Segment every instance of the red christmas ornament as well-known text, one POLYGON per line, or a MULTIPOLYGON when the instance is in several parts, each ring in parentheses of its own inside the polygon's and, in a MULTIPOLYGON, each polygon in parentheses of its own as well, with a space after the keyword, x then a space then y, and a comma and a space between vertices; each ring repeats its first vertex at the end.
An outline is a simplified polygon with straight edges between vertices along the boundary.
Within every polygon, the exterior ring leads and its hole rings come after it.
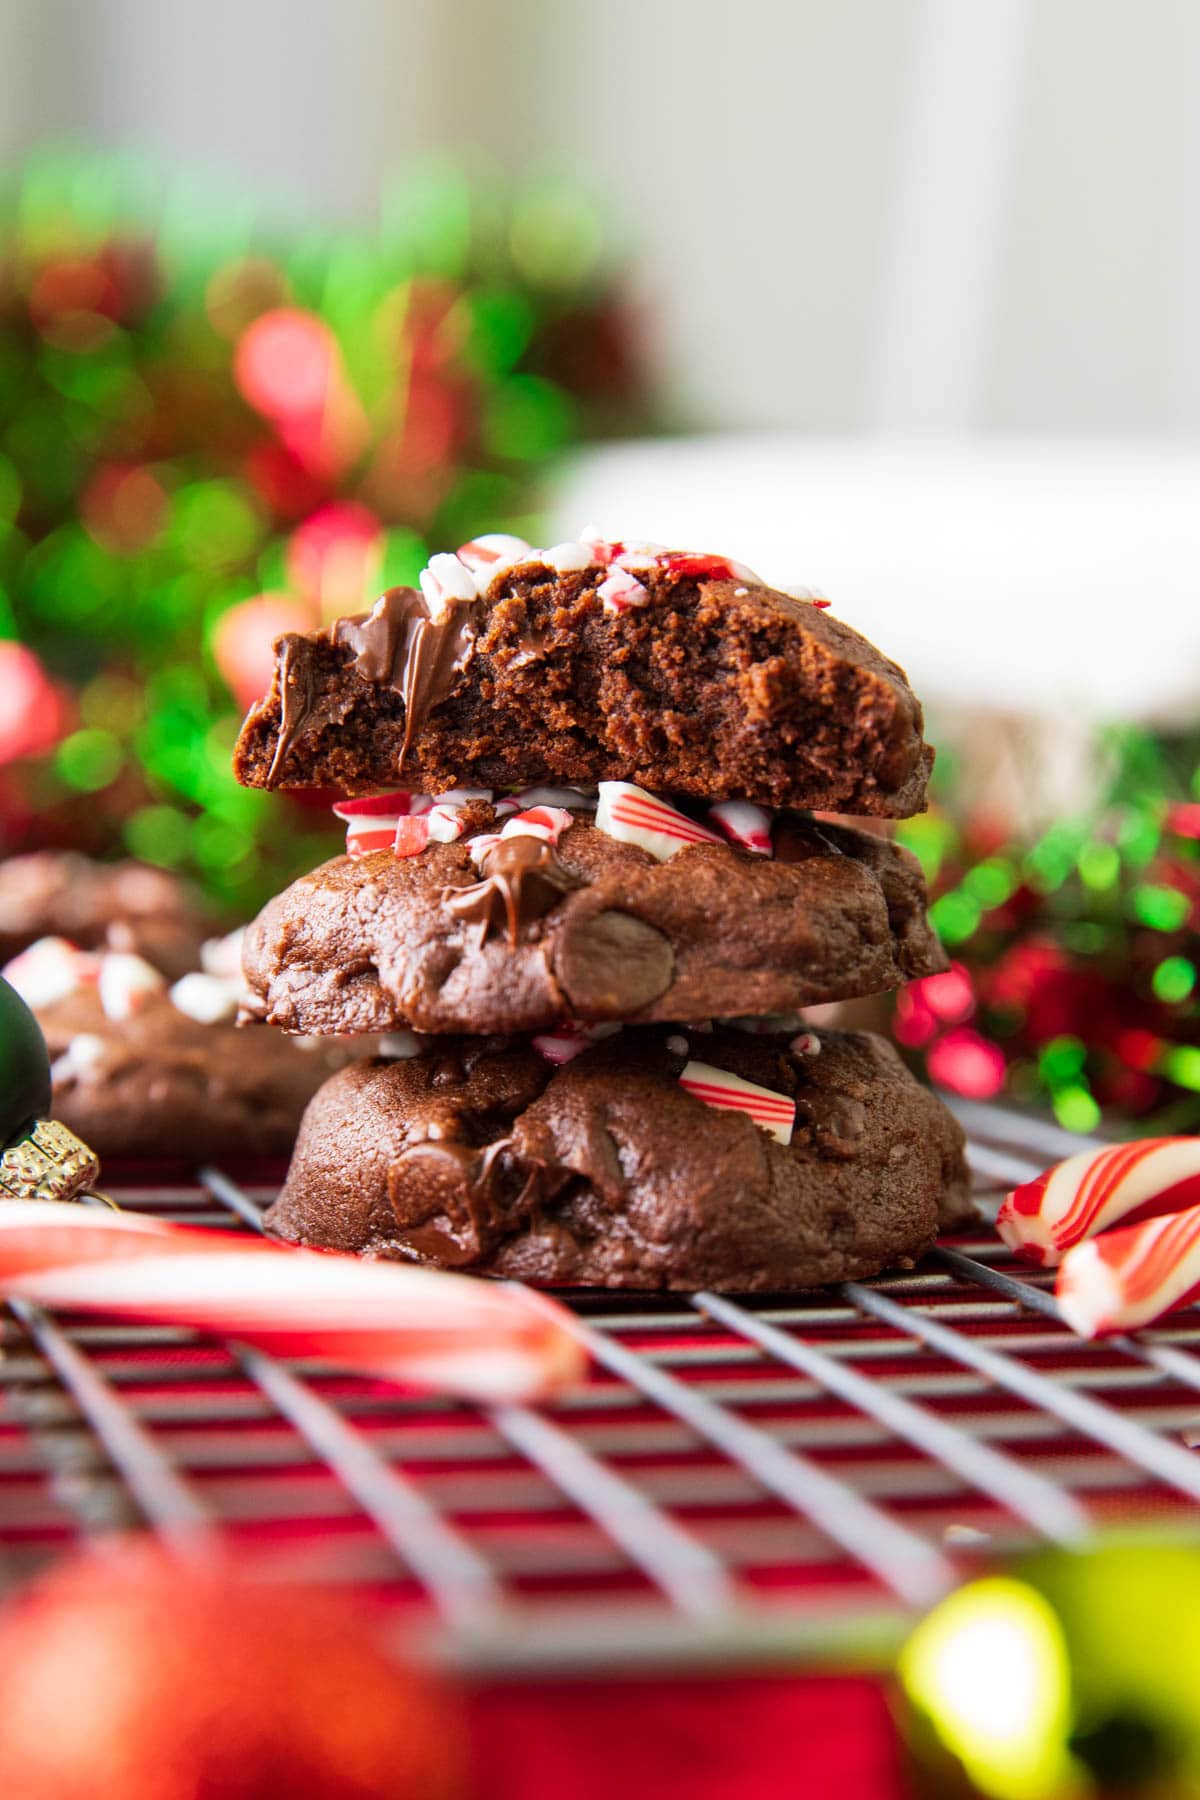
POLYGON ((401 1666, 380 1648, 378 1614, 326 1593, 254 1582, 225 1561, 198 1569, 171 1561, 154 1546, 132 1540, 114 1553, 71 1560, 24 1592, 0 1616, 0 1793, 27 1800, 255 1800, 294 1795, 309 1800, 462 1800, 461 1729, 453 1701, 429 1673, 401 1666))

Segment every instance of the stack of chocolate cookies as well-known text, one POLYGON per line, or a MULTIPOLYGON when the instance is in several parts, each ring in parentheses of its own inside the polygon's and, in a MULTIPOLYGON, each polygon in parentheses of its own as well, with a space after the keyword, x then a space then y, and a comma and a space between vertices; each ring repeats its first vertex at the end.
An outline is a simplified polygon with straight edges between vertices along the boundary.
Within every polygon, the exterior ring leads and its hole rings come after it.
POLYGON ((248 785, 337 788, 349 852, 294 883, 246 931, 243 965, 252 1016, 294 1034, 385 1033, 384 1050, 334 1075, 311 1100, 269 1228, 283 1239, 545 1283, 647 1289, 783 1290, 867 1275, 917 1259, 967 1204, 960 1128, 880 1037, 808 1027, 800 1009, 885 990, 944 968, 917 864, 884 837, 813 813, 901 818, 922 808, 932 757, 905 674, 810 596, 774 592, 740 563, 588 534, 547 551, 498 535, 433 558, 416 588, 387 592, 370 613, 279 641, 272 690, 247 716, 235 755, 238 777, 248 785))

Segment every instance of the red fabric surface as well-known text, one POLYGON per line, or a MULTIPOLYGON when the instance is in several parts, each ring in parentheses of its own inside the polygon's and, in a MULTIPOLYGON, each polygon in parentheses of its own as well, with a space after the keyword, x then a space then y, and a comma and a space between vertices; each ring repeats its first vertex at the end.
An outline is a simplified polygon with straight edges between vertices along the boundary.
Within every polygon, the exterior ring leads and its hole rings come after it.
POLYGON ((631 1678, 606 1682, 531 1682, 474 1685, 468 1699, 476 1800, 711 1800, 757 1800, 757 1796, 826 1796, 838 1800, 904 1800, 908 1793, 883 1683, 864 1677, 631 1678))

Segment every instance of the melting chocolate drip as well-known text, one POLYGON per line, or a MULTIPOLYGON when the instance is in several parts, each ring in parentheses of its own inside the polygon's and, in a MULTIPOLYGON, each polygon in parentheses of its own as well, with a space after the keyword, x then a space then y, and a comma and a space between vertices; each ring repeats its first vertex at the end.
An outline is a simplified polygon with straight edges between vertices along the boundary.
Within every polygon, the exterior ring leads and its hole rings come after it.
POLYGON ((276 745, 265 783, 270 788, 276 784, 293 741, 312 711, 314 700, 311 662, 306 654, 296 654, 306 647, 302 638, 287 635, 284 639, 279 663, 280 722, 276 745))
MULTIPOLYGON (((339 619, 328 628, 329 641, 352 650, 354 671, 365 680, 393 688, 403 699, 405 710, 404 736, 396 771, 401 770, 412 742, 433 708, 453 691, 456 676, 467 666, 473 651, 482 604, 477 600, 449 599, 438 617, 432 615, 421 590, 400 587, 385 592, 370 613, 339 619)), ((312 639, 291 635, 284 638, 279 658, 280 726, 265 785, 275 786, 292 745, 315 710, 316 700, 309 649, 312 639)))
POLYGON ((516 947, 521 927, 545 915, 575 884, 555 855, 552 845, 541 837, 521 835, 502 839, 487 851, 482 861, 482 879, 467 889, 444 889, 441 898, 447 909, 465 921, 479 925, 479 945, 483 944, 494 930, 505 924, 510 948, 516 947))
POLYGON ((435 619, 421 590, 397 586, 384 594, 369 614, 338 620, 331 629, 333 640, 353 650, 355 671, 368 681, 389 686, 401 694, 405 708, 405 730, 396 770, 401 771, 412 742, 433 707, 449 695, 456 675, 466 667, 473 650, 481 607, 478 599, 449 598, 435 619))
POLYGON ((567 1170, 539 1162, 514 1162, 511 1138, 503 1137, 480 1149, 460 1142, 431 1139, 408 1146, 402 1153, 389 1180, 389 1192, 401 1231, 401 1245, 419 1260, 433 1259, 443 1266, 465 1267, 487 1256, 504 1233, 536 1213, 540 1205, 552 1198, 571 1176, 567 1170), (438 1197, 438 1208, 450 1221, 450 1231, 428 1222, 414 1226, 405 1217, 404 1188, 409 1175, 424 1177, 422 1186, 432 1185, 438 1197), (467 1214, 458 1231, 450 1207, 459 1199, 467 1214), (507 1202, 503 1193, 515 1174, 522 1184, 507 1202))

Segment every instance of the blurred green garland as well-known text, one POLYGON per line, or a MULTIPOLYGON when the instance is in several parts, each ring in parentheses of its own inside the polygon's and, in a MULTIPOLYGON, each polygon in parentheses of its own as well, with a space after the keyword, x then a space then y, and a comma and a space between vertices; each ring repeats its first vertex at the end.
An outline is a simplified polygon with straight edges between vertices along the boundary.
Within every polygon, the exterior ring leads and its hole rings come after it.
POLYGON ((238 788, 228 764, 243 704, 263 687, 272 634, 367 604, 384 584, 414 579, 429 554, 490 529, 536 533, 537 480, 547 461, 577 440, 640 425, 645 407, 630 332, 595 214, 579 194, 552 181, 507 189, 493 173, 424 166, 385 194, 377 229, 261 235, 243 195, 180 184, 161 189, 136 160, 55 153, 41 156, 0 192, 0 758, 0 851, 62 841, 105 855, 123 850, 198 877, 214 898, 243 913, 337 846, 324 812, 238 788))

